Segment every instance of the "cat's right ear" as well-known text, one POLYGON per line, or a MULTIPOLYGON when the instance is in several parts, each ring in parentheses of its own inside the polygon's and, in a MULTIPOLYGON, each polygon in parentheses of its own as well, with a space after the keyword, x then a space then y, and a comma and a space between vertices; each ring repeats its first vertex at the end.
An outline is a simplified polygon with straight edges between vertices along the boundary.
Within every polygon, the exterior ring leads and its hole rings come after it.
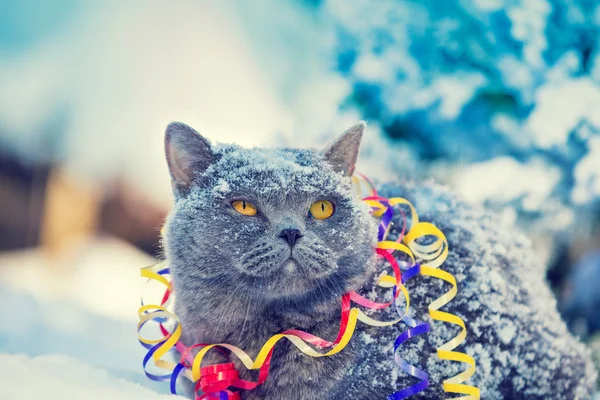
POLYGON ((193 129, 187 125, 182 123, 175 122, 168 125, 165 134, 165 150, 167 162, 172 180, 173 190, 177 196, 183 196, 188 193, 190 187, 198 175, 205 171, 215 160, 215 155, 212 150, 210 142, 193 129))

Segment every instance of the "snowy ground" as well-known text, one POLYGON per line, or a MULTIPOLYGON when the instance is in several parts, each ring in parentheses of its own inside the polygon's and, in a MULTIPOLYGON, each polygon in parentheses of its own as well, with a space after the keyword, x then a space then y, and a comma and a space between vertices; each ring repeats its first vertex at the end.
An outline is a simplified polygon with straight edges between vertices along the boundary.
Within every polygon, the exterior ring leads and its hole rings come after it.
POLYGON ((3 382, 0 386, 0 398, 8 400, 17 399, 33 399, 42 398, 50 400, 59 399, 79 399, 94 400, 98 399, 125 400, 146 400, 173 399, 177 397, 160 394, 138 384, 114 377, 105 370, 92 367, 75 359, 61 355, 50 355, 35 357, 23 355, 0 354, 0 372, 3 382))
POLYGON ((164 398, 155 393, 168 393, 168 385, 151 381, 145 377, 140 364, 144 353, 136 338, 136 310, 139 305, 140 287, 139 268, 152 262, 149 257, 121 242, 111 239, 96 239, 74 247, 73 252, 58 259, 50 259, 38 250, 11 253, 0 256, 0 396, 3 400, 60 399, 152 399, 164 398))

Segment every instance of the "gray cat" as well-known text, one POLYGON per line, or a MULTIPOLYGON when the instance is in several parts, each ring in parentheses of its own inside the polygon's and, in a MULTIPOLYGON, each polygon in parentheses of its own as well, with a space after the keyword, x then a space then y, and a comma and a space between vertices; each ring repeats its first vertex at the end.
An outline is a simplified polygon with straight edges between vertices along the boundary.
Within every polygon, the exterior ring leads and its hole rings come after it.
MULTIPOLYGON (((166 130, 166 153, 176 201, 168 219, 164 241, 173 276, 177 313, 182 321, 183 341, 188 345, 195 343, 229 343, 240 347, 254 357, 267 338, 286 329, 301 329, 332 341, 339 329, 340 297, 351 289, 372 297, 375 279, 383 267, 374 255, 377 232, 375 219, 369 215, 369 208, 358 198, 351 181, 365 124, 361 123, 349 129, 324 151, 292 149, 243 148, 233 145, 213 145, 185 124, 173 123, 166 130)), ((534 258, 527 239, 507 228, 501 229, 497 217, 462 202, 440 185, 403 183, 381 185, 380 192, 385 197, 403 196, 414 204, 422 219, 436 224, 448 237, 450 253, 442 268, 454 274, 459 282, 459 295, 443 309, 464 318, 468 328, 467 341, 457 349, 475 357, 478 372, 466 383, 479 386, 483 399, 590 399, 596 375, 585 347, 570 335, 556 311, 555 301, 544 281, 542 264, 534 258)), ((243 399, 384 399, 391 393, 415 384, 417 380, 399 371, 393 361, 392 349, 395 338, 408 327, 402 323, 386 328, 375 328, 359 323, 349 346, 336 356, 315 359, 302 354, 285 340, 275 347, 268 381, 254 390, 240 393, 243 399)), ((438 279, 417 276, 407 283, 415 316, 431 323, 431 333, 411 339, 399 349, 401 356, 429 373, 430 388, 413 398, 437 399, 454 396, 443 393, 442 381, 459 373, 466 365, 438 360, 435 349, 457 333, 458 327, 431 321, 427 314, 427 305, 450 288, 438 279)), ((391 308, 372 315, 385 321, 396 317, 396 311, 391 308)), ((228 357, 212 351, 206 362, 225 362, 228 357)), ((397 237, 401 222, 396 220, 389 237, 397 237)), ((243 377, 255 379, 256 373, 242 372, 243 377)), ((380 300, 386 292, 377 289, 380 300)))

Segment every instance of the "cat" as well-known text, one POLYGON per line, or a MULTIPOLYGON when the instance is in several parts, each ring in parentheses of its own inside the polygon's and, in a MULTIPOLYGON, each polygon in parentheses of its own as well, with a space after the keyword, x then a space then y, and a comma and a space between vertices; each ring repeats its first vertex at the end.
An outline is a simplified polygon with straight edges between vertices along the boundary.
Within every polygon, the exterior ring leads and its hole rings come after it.
MULTIPOLYGON (((234 145, 213 145, 193 129, 182 123, 171 123, 165 133, 165 150, 176 202, 167 219, 163 242, 171 270, 176 300, 175 309, 183 328, 182 340, 187 346, 196 343, 229 343, 246 350, 253 358, 268 338, 287 329, 301 329, 329 340, 335 338, 339 327, 341 295, 354 289, 365 296, 384 295, 374 284, 384 265, 373 254, 377 239, 377 222, 353 188, 352 179, 365 126, 362 122, 348 129, 324 150, 245 148, 234 145)), ((430 221, 444 231, 449 243, 449 257, 441 267, 454 275, 459 283, 459 295, 443 309, 464 318, 468 331, 466 342, 457 349, 475 357, 477 373, 465 383, 478 386, 483 399, 590 399, 596 376, 587 349, 570 334, 557 313, 555 301, 544 281, 541 262, 535 259, 528 240, 512 229, 503 228, 494 215, 484 209, 466 204, 445 188, 434 183, 395 182, 378 185, 381 196, 406 198, 414 204, 422 221, 430 221)), ((354 337, 343 351, 331 357, 309 358, 283 339, 275 348, 268 380, 253 390, 240 392, 242 399, 385 399, 390 394, 418 382, 398 369, 393 360, 393 340, 408 327, 401 323, 383 329, 358 323, 354 337)), ((407 283, 414 316, 431 324, 431 333, 410 339, 399 350, 403 359, 429 372, 429 388, 413 398, 434 399, 457 397, 443 392, 442 381, 464 370, 465 364, 438 360, 435 349, 458 333, 458 327, 430 320, 426 306, 450 288, 439 279, 417 276, 407 283)), ((244 377, 256 378, 256 373, 248 373, 235 357, 211 351, 206 363, 234 361, 244 377)), ((372 315, 386 321, 398 317, 392 306, 372 315)), ((397 237, 402 223, 398 212, 389 235, 392 240, 397 237)))

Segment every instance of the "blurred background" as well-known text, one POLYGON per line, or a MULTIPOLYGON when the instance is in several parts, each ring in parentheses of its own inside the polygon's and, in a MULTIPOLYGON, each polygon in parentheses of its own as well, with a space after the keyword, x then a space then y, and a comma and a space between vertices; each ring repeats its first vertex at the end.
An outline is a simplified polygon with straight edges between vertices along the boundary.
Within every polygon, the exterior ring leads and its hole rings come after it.
POLYGON ((319 147, 361 118, 369 122, 359 170, 374 176, 437 180, 450 186, 468 201, 487 205, 529 234, 570 329, 592 347, 600 365, 600 85, 600 6, 596 0, 377 0, 146 1, 0 0, 0 318, 0 352, 36 355, 62 353, 148 386, 139 365, 142 352, 133 330, 139 298, 139 269, 160 255, 159 231, 172 201, 168 173, 163 154, 163 129, 173 120, 187 122, 211 140, 251 146, 319 147))

